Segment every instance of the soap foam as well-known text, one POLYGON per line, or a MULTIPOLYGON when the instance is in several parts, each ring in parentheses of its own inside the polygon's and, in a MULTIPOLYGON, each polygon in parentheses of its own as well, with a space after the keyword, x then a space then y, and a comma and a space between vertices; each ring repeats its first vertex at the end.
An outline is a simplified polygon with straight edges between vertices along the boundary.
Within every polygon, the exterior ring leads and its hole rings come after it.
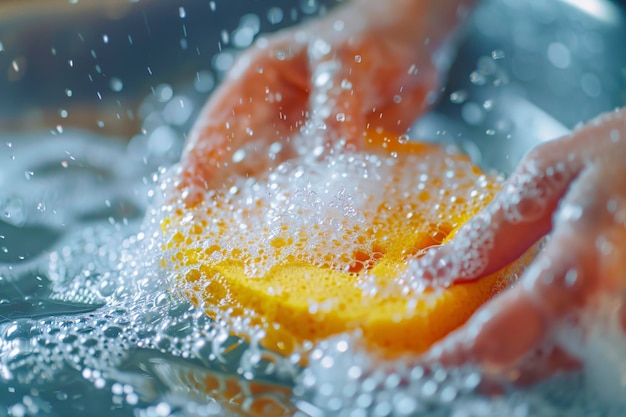
POLYGON ((181 203, 165 206, 162 217, 166 223, 163 247, 167 249, 168 268, 176 275, 185 273, 179 268, 185 263, 176 258, 181 247, 197 249, 207 254, 202 262, 216 263, 229 259, 236 259, 245 262, 246 272, 251 278, 262 276, 273 267, 289 261, 298 261, 343 272, 353 272, 371 268, 384 254, 389 242, 406 232, 407 225, 429 225, 429 230, 416 229, 415 234, 427 232, 435 245, 441 243, 452 230, 465 220, 464 213, 472 213, 492 198, 499 186, 499 181, 478 172, 466 159, 440 152, 427 151, 422 155, 387 155, 360 153, 345 153, 329 158, 302 157, 279 165, 274 171, 255 178, 238 178, 226 189, 209 192, 203 203, 190 210, 183 209, 181 203), (171 227, 169 221, 178 210, 180 219, 171 227), (373 225, 390 225, 385 229, 374 230, 373 225))

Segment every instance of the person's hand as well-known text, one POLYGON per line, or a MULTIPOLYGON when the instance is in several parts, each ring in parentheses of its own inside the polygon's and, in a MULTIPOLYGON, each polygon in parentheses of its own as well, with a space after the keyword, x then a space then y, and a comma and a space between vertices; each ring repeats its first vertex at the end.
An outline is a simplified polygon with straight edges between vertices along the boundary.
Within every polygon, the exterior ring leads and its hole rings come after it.
POLYGON ((202 199, 207 190, 227 186, 226 181, 235 174, 252 175, 302 151, 327 153, 344 146, 357 146, 365 129, 380 127, 391 133, 404 133, 418 114, 425 109, 429 96, 437 86, 438 70, 432 60, 433 52, 449 34, 462 12, 460 4, 470 1, 399 0, 389 3, 376 0, 354 0, 325 17, 258 40, 253 47, 243 53, 206 105, 191 132, 181 160, 182 170, 177 188, 182 191, 187 203, 193 205, 202 199))
POLYGON ((612 309, 613 319, 626 329, 626 108, 599 117, 566 137, 546 143, 532 150, 523 160, 502 191, 484 211, 465 225, 453 241, 432 251, 412 265, 417 278, 436 285, 473 280, 496 271, 517 258, 548 233, 544 246, 517 284, 483 306, 466 325, 434 347, 426 356, 427 360, 452 365, 474 363, 495 374, 522 382, 528 382, 577 365, 577 360, 567 354, 567 347, 554 344, 555 329, 565 321, 580 320, 582 310, 612 309))

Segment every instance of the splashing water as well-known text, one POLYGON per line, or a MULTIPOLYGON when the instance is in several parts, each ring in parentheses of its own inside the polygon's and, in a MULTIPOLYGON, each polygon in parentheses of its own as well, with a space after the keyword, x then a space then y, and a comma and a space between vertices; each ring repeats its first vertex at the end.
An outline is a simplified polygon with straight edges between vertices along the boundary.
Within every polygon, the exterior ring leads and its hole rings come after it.
POLYGON ((68 132, 56 137, 13 138, 10 151, 14 161, 2 171, 3 243, 8 249, 0 258, 0 405, 0 415, 62 415, 87 412, 91 415, 192 416, 245 415, 254 411, 271 415, 332 415, 488 417, 493 416, 586 416, 599 407, 586 392, 581 376, 559 379, 529 390, 512 389, 497 400, 481 396, 476 390, 482 376, 474 369, 424 369, 409 358, 393 361, 378 359, 354 343, 354 335, 344 335, 322 342, 312 350, 307 368, 301 369, 288 358, 279 357, 231 336, 223 324, 215 322, 174 292, 157 264, 160 254, 153 236, 154 227, 142 224, 142 214, 150 205, 150 193, 155 165, 136 165, 136 147, 78 132, 68 132), (48 151, 35 158, 30 150, 33 141, 46 144, 48 151), (16 180, 24 171, 34 173, 16 180), (27 241, 21 248, 16 242, 27 241), (116 161, 113 166, 102 161, 116 161))
MULTIPOLYGON (((152 109, 157 104, 147 101, 141 109, 147 134, 135 137, 128 145, 82 132, 57 129, 54 134, 35 134, 24 137, 0 137, 0 207, 0 416, 69 415, 163 417, 167 416, 296 415, 300 417, 345 416, 553 417, 624 416, 626 410, 604 398, 613 394, 619 380, 606 381, 602 356, 624 357, 606 335, 614 335, 610 321, 595 329, 586 345, 581 334, 564 332, 559 336, 571 346, 579 346, 577 353, 600 363, 589 377, 581 374, 559 377, 529 389, 507 388, 500 397, 487 397, 477 392, 482 376, 476 369, 425 368, 415 363, 415 358, 380 359, 358 345, 358 334, 339 335, 312 347, 307 366, 301 369, 292 358, 283 358, 261 349, 253 338, 249 344, 229 335, 229 329, 222 323, 213 321, 175 291, 158 264, 161 254, 154 236, 156 225, 143 221, 146 211, 153 218, 155 171, 176 161, 191 113, 188 97, 175 94, 170 85, 160 85, 155 100, 170 108, 166 113, 155 116, 152 109)), ((468 102, 466 93, 460 90, 450 95, 451 102, 464 105, 464 117, 479 124, 491 105, 468 102)), ((246 15, 230 37, 235 47, 247 47, 258 32, 256 19, 246 15)), ((210 91, 215 82, 211 71, 199 72, 194 84, 200 94, 210 91)), ((345 210, 352 204, 341 189, 335 189, 332 209, 345 210)), ((485 83, 492 76, 491 67, 479 65, 471 80, 475 84, 485 83)), ((229 50, 213 63, 217 70, 225 69, 233 62, 229 50)), ((283 21, 283 10, 275 7, 267 13, 272 23, 283 21)), ((117 93, 125 88, 121 80, 113 77, 109 88, 117 93)), ((314 13, 317 2, 303 2, 303 13, 314 13)), ((493 50, 492 59, 504 59, 503 51, 493 50)), ((13 71, 21 71, 19 60, 12 62, 13 71)), ((180 19, 188 18, 183 6, 178 11, 180 19)), ((608 311, 600 310, 597 314, 604 320, 608 311)))

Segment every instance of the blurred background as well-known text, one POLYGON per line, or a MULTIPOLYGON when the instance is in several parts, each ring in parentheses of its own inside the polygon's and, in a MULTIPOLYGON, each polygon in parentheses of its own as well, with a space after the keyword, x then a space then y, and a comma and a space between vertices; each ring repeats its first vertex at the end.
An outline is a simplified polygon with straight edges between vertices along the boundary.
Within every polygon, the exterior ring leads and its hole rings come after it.
POLYGON ((214 85, 217 77, 232 63, 233 51, 247 47, 259 33, 275 30, 294 23, 307 16, 321 13, 336 1, 308 1, 279 0, 271 2, 254 0, 183 0, 179 1, 151 0, 4 0, 0 4, 0 129, 14 129, 42 125, 55 127, 59 122, 66 126, 78 126, 127 136, 139 131, 140 124, 137 110, 140 102, 160 85, 178 86, 196 84, 194 91, 206 97, 214 85))
MULTIPOLYGON (((184 133, 215 84, 232 63, 237 51, 250 45, 260 33, 274 31, 325 12, 341 0, 179 0, 4 0, 0 5, 0 130, 7 131, 78 127, 128 139, 169 124, 184 133), (147 117, 159 102, 163 106, 180 93, 192 105, 172 116, 147 117), (141 107, 150 96, 153 104, 141 107)), ((626 103, 626 54, 622 45, 626 36, 623 1, 599 0, 483 0, 460 38, 460 47, 435 111, 415 127, 417 138, 455 141, 484 166, 507 174, 529 147, 562 134, 582 121, 626 103)))

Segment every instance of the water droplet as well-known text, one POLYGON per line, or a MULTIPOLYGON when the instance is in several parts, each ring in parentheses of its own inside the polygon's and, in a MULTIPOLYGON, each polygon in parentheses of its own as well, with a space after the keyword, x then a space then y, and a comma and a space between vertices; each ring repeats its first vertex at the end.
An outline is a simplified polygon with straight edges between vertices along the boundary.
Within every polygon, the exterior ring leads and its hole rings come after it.
POLYGON ((470 75, 470 81, 472 84, 481 86, 486 84, 486 77, 481 73, 477 71, 473 71, 470 75))
POLYGON ((452 103, 459 104, 465 102, 468 96, 467 92, 464 90, 457 90, 459 91, 452 92, 450 95, 450 100, 452 103))
POLYGON ((8 410, 9 415, 15 417, 23 417, 27 415, 27 410, 25 406, 21 403, 17 403, 17 404, 12 405, 8 410))
POLYGON ((549 44, 547 51, 547 55, 549 60, 552 64, 554 66, 561 69, 564 69, 570 66, 571 60, 571 54, 569 49, 563 44, 558 42, 554 42, 549 44))
POLYGON ((283 11, 281 8, 277 7, 273 7, 268 10, 267 15, 267 19, 270 24, 278 24, 282 22, 284 15, 283 11))
POLYGON ((599 97, 602 92, 602 84, 600 79, 594 74, 590 73, 585 73, 581 78, 581 87, 584 93, 590 97, 599 97))
POLYGON ((232 159, 232 160, 234 163, 238 163, 243 161, 246 157, 246 151, 243 149, 239 149, 233 154, 232 159))
POLYGON ((492 51, 491 54, 492 59, 496 60, 505 58, 505 52, 502 50, 498 49, 492 51))
POLYGON ((341 32, 344 30, 345 26, 345 22, 342 20, 338 19, 333 22, 333 29, 337 32, 341 32))
POLYGON ((574 269, 569 269, 566 273, 564 278, 564 282, 567 287, 571 287, 572 286, 577 282, 578 278, 578 271, 574 269))
MULTIPOLYGON (((235 60, 234 55, 230 52, 222 52, 215 55, 213 59, 213 65, 216 70, 220 72, 225 72, 229 70, 233 65, 235 60)), ((278 57, 278 51, 277 54, 278 57)))
POLYGON ((193 113, 194 105, 190 99, 186 97, 177 95, 170 100, 162 111, 163 120, 170 125, 179 126, 183 126, 189 119, 193 113))
POLYGON ((159 84, 155 89, 155 94, 157 98, 160 102, 167 102, 172 99, 174 92, 172 87, 168 84, 159 84))
POLYGON ((124 88, 123 83, 119 78, 114 77, 110 79, 110 83, 109 84, 112 91, 117 92, 121 92, 123 89, 124 88))
POLYGON ((402 144, 408 143, 410 141, 410 137, 406 134, 401 134, 403 135, 398 136, 398 142, 402 144))
POLYGON ((163 125, 156 128, 149 136, 147 145, 151 154, 159 156, 164 156, 172 149, 178 138, 177 132, 172 127, 165 125, 163 125))
POLYGON ((207 70, 203 71, 199 71, 196 75, 194 82, 194 88, 200 93, 207 93, 211 91, 215 85, 215 79, 213 75, 210 71, 207 70))
POLYGON ((180 8, 179 6, 179 16, 181 19, 185 19, 186 17, 186 12, 185 8, 181 6, 180 8))
POLYGON ((254 39, 255 33, 252 27, 245 26, 236 30, 233 35, 233 45, 238 48, 245 48, 251 45, 254 39))
POLYGON ((462 116, 465 121, 471 125, 477 125, 481 123, 484 119, 484 112, 481 106, 476 103, 472 102, 468 102, 463 105, 462 110, 462 116))
POLYGON ((312 42, 309 49, 309 53, 312 59, 317 60, 322 58, 331 52, 331 45, 323 39, 317 39, 312 42))
POLYGON ((300 10, 305 14, 311 15, 317 12, 318 8, 319 8, 319 4, 318 0, 301 0, 300 5, 300 10))

